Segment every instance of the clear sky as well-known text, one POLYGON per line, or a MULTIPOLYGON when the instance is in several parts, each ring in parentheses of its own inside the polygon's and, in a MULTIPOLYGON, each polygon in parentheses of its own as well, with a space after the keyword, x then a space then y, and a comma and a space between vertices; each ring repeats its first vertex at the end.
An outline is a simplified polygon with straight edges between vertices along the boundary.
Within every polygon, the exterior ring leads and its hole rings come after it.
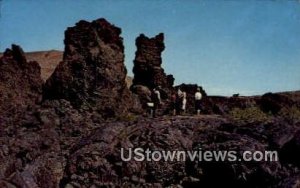
POLYGON ((110 22, 121 28, 125 47, 125 61, 129 75, 132 75, 133 61, 136 49, 135 44, 135 39, 140 33, 144 33, 151 38, 160 32, 164 32, 166 49, 163 53, 163 66, 168 74, 174 74, 176 84, 185 83, 196 83, 203 86, 209 95, 230 95, 237 93, 244 95, 262 94, 269 91, 274 92, 300 89, 300 3, 296 0, 197 0, 115 0, 1 0, 0 35, 0 51, 3 51, 13 43, 21 45, 24 51, 36 51, 56 49, 63 50, 64 31, 68 27, 72 26, 81 19, 91 21, 98 18, 104 17, 110 22))

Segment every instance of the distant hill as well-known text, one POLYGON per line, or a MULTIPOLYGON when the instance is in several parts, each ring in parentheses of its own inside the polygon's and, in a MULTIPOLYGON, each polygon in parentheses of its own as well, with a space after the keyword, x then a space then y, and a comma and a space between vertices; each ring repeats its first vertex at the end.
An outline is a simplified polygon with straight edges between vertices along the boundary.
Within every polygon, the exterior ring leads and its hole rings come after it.
POLYGON ((36 61, 40 64, 41 68, 41 75, 43 80, 45 80, 50 77, 56 67, 61 60, 62 62, 63 56, 63 52, 61 51, 52 50, 50 51, 44 51, 30 52, 26 53, 26 57, 28 61, 36 61))
MULTIPOLYGON (((44 51, 26 52, 25 54, 28 61, 37 61, 41 67, 41 76, 44 81, 46 81, 51 75, 55 69, 58 64, 62 61, 63 57, 63 51, 53 50, 49 50, 51 51, 44 51)), ((127 77, 126 80, 127 85, 129 88, 132 83, 132 79, 131 77, 127 77)), ((0 53, 0 58, 2 55, 2 53, 0 53)))
MULTIPOLYGON (((44 81, 52 74, 55 68, 62 59, 63 57, 63 51, 52 50, 48 51, 43 51, 29 52, 25 53, 27 61, 37 61, 41 67, 41 76, 44 81)), ((0 53, 0 58, 2 55, 2 53, 0 53)))

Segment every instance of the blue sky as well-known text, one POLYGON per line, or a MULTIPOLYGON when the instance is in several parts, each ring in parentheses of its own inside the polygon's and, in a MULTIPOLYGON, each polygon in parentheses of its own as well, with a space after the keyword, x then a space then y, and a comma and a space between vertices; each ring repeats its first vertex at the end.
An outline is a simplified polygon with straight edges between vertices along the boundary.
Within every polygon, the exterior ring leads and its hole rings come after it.
POLYGON ((274 92, 300 89, 300 5, 299 1, 269 0, 260 1, 256 0, 154 0, 87 0, 0 0, 1 4, 0 33, 0 51, 3 51, 13 43, 21 45, 24 51, 35 51, 56 49, 63 50, 64 31, 68 27, 72 26, 81 19, 90 21, 103 17, 117 26, 122 28, 122 35, 125 47, 125 62, 129 75, 132 75, 133 61, 136 49, 135 44, 135 39, 141 32, 151 37, 161 32, 165 32, 165 42, 166 48, 163 54, 163 66, 166 72, 174 75, 176 84, 185 83, 196 83, 203 86, 209 95, 231 95, 236 92, 245 95, 262 94, 269 91, 274 92))

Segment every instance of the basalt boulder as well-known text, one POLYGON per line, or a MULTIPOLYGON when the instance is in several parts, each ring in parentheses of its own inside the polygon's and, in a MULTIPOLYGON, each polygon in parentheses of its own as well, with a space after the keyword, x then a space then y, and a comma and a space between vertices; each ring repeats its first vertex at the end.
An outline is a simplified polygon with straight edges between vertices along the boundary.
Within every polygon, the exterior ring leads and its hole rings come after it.
POLYGON ((90 22, 84 21, 80 21, 73 27, 69 27, 65 32, 65 49, 62 62, 57 67, 52 75, 47 81, 44 90, 44 99, 67 99, 76 108, 96 110, 106 117, 111 117, 128 112, 131 108, 133 104, 132 96, 126 85, 126 77, 127 71, 124 65, 124 51, 123 40, 121 36, 121 29, 111 24, 103 18, 90 22))

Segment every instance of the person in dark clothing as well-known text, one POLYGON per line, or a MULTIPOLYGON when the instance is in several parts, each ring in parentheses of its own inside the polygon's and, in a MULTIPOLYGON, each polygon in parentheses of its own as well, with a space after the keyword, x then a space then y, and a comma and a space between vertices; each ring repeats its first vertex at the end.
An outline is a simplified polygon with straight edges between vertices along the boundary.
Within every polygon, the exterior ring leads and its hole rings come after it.
POLYGON ((172 116, 173 114, 175 116, 177 113, 177 101, 178 103, 177 99, 178 97, 176 93, 176 92, 173 91, 171 97, 171 108, 170 108, 172 112, 172 116))
POLYGON ((182 91, 180 88, 177 90, 176 97, 176 114, 178 115, 182 114, 181 113, 183 97, 182 91))

